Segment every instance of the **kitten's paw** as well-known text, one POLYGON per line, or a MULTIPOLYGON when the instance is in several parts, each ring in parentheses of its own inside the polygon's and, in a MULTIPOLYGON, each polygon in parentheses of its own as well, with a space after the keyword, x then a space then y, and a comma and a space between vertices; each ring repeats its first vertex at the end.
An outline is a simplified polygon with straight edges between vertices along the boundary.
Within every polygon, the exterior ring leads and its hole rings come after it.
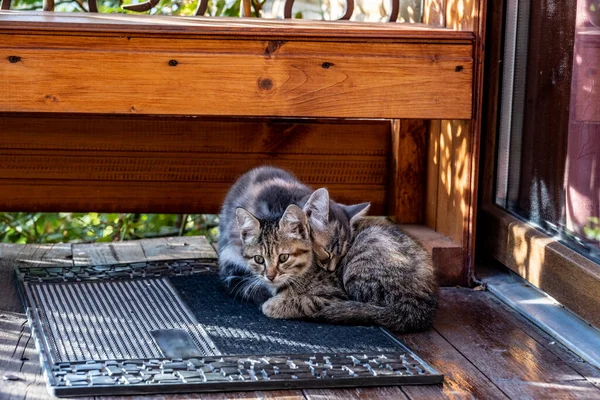
POLYGON ((280 319, 285 318, 281 311, 281 305, 277 298, 271 298, 261 305, 261 309, 264 315, 271 318, 280 319))

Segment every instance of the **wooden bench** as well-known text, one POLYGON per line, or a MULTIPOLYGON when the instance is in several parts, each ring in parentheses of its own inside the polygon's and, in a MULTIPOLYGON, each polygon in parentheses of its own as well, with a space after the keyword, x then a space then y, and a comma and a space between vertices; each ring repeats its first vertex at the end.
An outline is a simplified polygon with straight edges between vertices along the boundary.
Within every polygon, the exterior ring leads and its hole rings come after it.
POLYGON ((474 220, 478 93, 478 43, 475 33, 421 25, 332 22, 72 14, 0 11, 0 69, 2 96, 0 100, 0 211, 25 211, 216 212, 230 184, 247 169, 265 163, 287 167, 313 187, 326 186, 340 202, 372 201, 374 214, 394 216, 401 223, 422 224, 452 239, 460 258, 450 283, 469 283, 474 220))

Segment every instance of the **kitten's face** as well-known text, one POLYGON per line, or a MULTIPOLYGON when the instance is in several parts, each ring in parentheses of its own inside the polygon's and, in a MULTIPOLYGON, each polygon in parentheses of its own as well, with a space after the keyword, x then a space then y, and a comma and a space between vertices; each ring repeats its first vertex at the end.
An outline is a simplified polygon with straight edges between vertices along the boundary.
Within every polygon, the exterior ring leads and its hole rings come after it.
POLYGON ((280 221, 260 221, 247 211, 241 208, 236 209, 236 215, 243 246, 243 255, 250 269, 269 286, 275 289, 280 287, 294 277, 302 275, 311 266, 313 259, 313 253, 307 217, 300 208, 294 205, 289 205, 280 221))
POLYGON ((308 218, 311 231, 311 237, 313 244, 313 249, 317 263, 324 269, 330 271, 334 271, 340 261, 348 252, 352 238, 354 224, 362 217, 366 214, 370 205, 369 203, 363 203, 351 206, 347 206, 330 202, 328 193, 326 189, 319 189, 310 196, 303 209, 308 218))

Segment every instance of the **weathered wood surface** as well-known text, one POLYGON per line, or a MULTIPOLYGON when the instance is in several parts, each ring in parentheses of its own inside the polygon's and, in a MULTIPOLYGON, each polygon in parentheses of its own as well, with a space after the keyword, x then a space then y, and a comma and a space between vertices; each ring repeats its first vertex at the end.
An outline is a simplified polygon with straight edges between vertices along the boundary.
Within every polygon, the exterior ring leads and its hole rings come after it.
MULTIPOLYGON (((327 187, 335 199, 346 204, 371 201, 373 214, 387 215, 388 160, 391 146, 390 124, 385 121, 298 120, 169 118, 54 115, 19 115, 0 115, 0 130, 3 134, 0 151, 0 207, 3 211, 33 209, 40 211, 89 211, 194 213, 199 212, 217 213, 230 186, 245 170, 264 164, 271 164, 290 169, 302 180, 313 187, 327 187)), ((403 153, 402 162, 410 165, 418 162, 416 153, 403 153)), ((422 182, 415 182, 404 192, 421 191, 422 182)), ((420 204, 412 203, 408 208, 420 208, 420 204)), ((409 209, 406 213, 419 213, 414 209, 409 209)))

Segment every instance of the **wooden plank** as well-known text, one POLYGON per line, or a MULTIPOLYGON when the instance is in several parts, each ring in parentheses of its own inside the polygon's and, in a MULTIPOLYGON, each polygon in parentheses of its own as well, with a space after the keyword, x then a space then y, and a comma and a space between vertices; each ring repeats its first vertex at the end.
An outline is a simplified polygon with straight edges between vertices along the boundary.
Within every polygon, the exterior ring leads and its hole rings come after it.
POLYGON ((15 30, 21 31, 34 30, 48 32, 57 32, 112 33, 116 32, 159 36, 212 37, 246 37, 255 38, 274 37, 325 39, 350 39, 369 42, 375 39, 400 39, 443 40, 447 39, 468 41, 473 39, 473 35, 468 32, 456 32, 446 29, 418 24, 388 24, 341 21, 322 21, 259 19, 185 17, 133 15, 111 15, 111 19, 100 15, 87 14, 59 13, 52 14, 37 12, 21 13, 23 12, 0 11, 3 23, 2 29, 7 32, 15 30))
POLYGON ((145 258, 148 261, 172 260, 177 259, 217 259, 217 255, 213 248, 205 237, 201 236, 191 236, 187 237, 175 237, 151 239, 147 239, 140 241, 141 246, 144 252, 145 258))
POLYGON ((94 265, 101 265, 121 263, 131 263, 145 260, 145 255, 142 247, 139 241, 124 241, 126 242, 106 243, 73 244, 73 261, 75 266, 94 265))
POLYGON ((396 222, 401 223, 421 223, 423 219, 426 171, 425 173, 425 155, 427 151, 426 141, 427 125, 424 120, 392 120, 391 171, 389 175, 390 185, 388 192, 390 197, 389 204, 390 213, 395 216, 396 222))
POLYGON ((403 392, 400 387, 393 387, 362 388, 350 389, 305 389, 304 392, 307 400, 372 400, 378 399, 389 400, 399 400, 408 398, 403 392))
POLYGON ((468 354, 470 362, 491 380, 503 393, 512 398, 597 398, 600 394, 600 388, 593 385, 575 370, 564 363, 554 354, 543 347, 525 331, 514 324, 515 315, 500 307, 492 300, 490 294, 466 289, 452 289, 444 292, 434 325, 435 329, 459 351, 463 354, 468 354))
MULTIPOLYGON (((403 49, 418 46, 423 55, 418 57, 341 54, 334 44, 323 44, 323 50, 330 54, 322 57, 303 50, 290 55, 275 53, 237 54, 235 42, 231 42, 227 53, 177 53, 167 50, 160 52, 105 51, 102 47, 103 38, 98 36, 94 51, 35 48, 0 48, 1 58, 19 57, 19 62, 0 62, 0 72, 3 76, 6 94, 0 101, 0 112, 52 112, 142 114, 332 117, 381 118, 471 118, 472 63, 470 48, 459 59, 429 52, 426 44, 405 44, 389 54, 403 54, 403 49), (196 77, 174 91, 172 83, 189 76, 196 77), (73 69, 82 77, 95 77, 91 79, 82 78, 78 85, 73 82, 73 69), (153 79, 148 81, 146 74, 132 74, 131 71, 152 71, 153 79), (443 94, 438 90, 442 86, 447 90, 443 94), (112 84, 117 79, 120 85, 112 84)), ((77 42, 77 36, 55 37, 57 47, 62 42, 77 42)), ((0 43, 10 43, 13 35, 6 35, 0 43)))
POLYGON ((487 238, 487 246, 490 250, 490 255, 576 313, 594 326, 600 327, 600 271, 596 263, 525 223, 495 206, 483 207, 482 223, 494 234, 487 238))
MULTIPOLYGON (((496 399, 507 398, 502 392, 489 378, 473 365, 470 359, 470 353, 461 353, 447 340, 436 331, 432 329, 422 333, 396 335, 421 357, 439 372, 444 374, 444 384, 435 386, 404 386, 403 391, 412 399, 465 399, 469 398, 486 399, 496 399)), ((445 303, 454 300, 447 295, 448 290, 441 290, 441 301, 445 303)), ((448 308, 453 308, 454 304, 449 304, 448 308)))
POLYGON ((437 281, 440 286, 452 286, 464 284, 466 283, 463 266, 462 247, 450 239, 431 229, 422 225, 412 225, 402 224, 401 229, 412 237, 418 240, 428 252, 431 255, 436 274, 437 281))
POLYGON ((263 119, 254 118, 248 119, 180 118, 135 116, 55 115, 5 114, 0 116, 0 128, 4 140, 0 141, 0 150, 60 150, 70 152, 94 152, 195 153, 211 153, 260 154, 299 155, 306 154, 319 155, 374 156, 387 157, 390 150, 390 126, 388 121, 369 120, 263 119))
MULTIPOLYGON (((187 182, 148 182, 90 181, 79 182, 75 181, 29 180, 0 180, 0 209, 8 212, 29 209, 48 212, 62 211, 77 212, 88 212, 94 210, 101 212, 143 212, 166 213, 219 213, 223 200, 234 180, 225 183, 187 182)), ((375 215, 387 215, 386 200, 386 187, 382 185, 358 185, 328 184, 328 188, 332 197, 343 204, 353 204, 371 200, 371 212, 375 215)))
POLYGON ((287 170, 296 171, 299 178, 309 184, 317 183, 323 185, 334 184, 340 182, 350 185, 385 185, 387 178, 387 161, 385 157, 359 156, 339 156, 329 155, 325 159, 320 155, 274 155, 256 154, 238 155, 232 154, 156 153, 144 154, 137 152, 103 152, 96 155, 67 153, 59 151, 4 150, 0 162, 0 179, 30 179, 88 181, 119 181, 190 182, 194 181, 209 182, 225 182, 232 181, 252 167, 267 164, 276 164, 287 170))
POLYGON ((22 312, 23 310, 20 297, 17 290, 16 278, 14 274, 15 267, 24 268, 38 268, 56 266, 69 266, 73 265, 71 245, 69 244, 57 243, 59 244, 30 244, 26 245, 10 244, 0 244, 0 293, 2 293, 2 302, 0 305, 0 310, 16 312, 22 312))
POLYGON ((17 244, 0 244, 0 293, 3 293, 0 309, 13 312, 23 312, 23 306, 17 290, 14 273, 15 263, 19 253, 21 252, 24 246, 17 244))
POLYGON ((426 179, 424 220, 426 225, 432 229, 436 229, 437 221, 439 180, 440 160, 440 147, 441 121, 437 120, 433 120, 429 122, 428 132, 426 168, 426 179))
POLYGON ((274 391, 241 392, 211 393, 204 393, 200 396, 202 400, 239 400, 250 399, 297 400, 303 400, 305 398, 301 390, 276 390, 274 391))
POLYGON ((469 160, 470 149, 469 142, 471 133, 470 122, 444 120, 441 124, 440 147, 439 181, 437 197, 436 230, 460 244, 464 244, 464 231, 468 221, 467 217, 469 212, 471 197, 470 189, 469 160))

